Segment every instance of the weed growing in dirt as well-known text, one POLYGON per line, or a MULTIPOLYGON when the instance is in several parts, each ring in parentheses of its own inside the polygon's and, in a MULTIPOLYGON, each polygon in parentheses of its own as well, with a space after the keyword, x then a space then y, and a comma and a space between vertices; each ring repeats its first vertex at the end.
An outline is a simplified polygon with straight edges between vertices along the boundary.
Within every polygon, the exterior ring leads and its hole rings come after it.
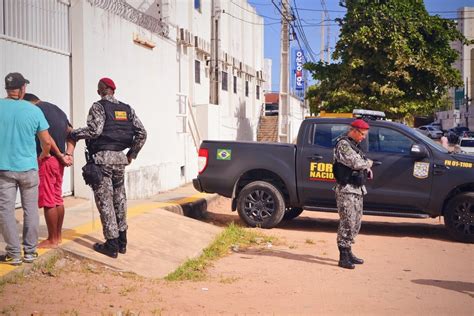
POLYGON ((187 260, 187 261, 176 270, 165 277, 166 280, 171 281, 177 281, 188 280, 197 281, 205 279, 206 275, 206 269, 210 266, 212 261, 222 257, 229 253, 229 249, 239 249, 259 244, 263 241, 266 243, 270 243, 276 238, 269 236, 267 236, 255 230, 241 227, 232 222, 224 231, 219 234, 209 247, 204 249, 202 255, 197 258, 187 260))
POLYGON ((6 306, 1 309, 0 312, 1 315, 5 315, 18 314, 14 311, 16 311, 16 306, 14 305, 8 305, 10 306, 6 306))
POLYGON ((127 296, 130 293, 137 290, 137 287, 132 285, 133 286, 126 286, 119 291, 119 294, 123 296, 127 296))
POLYGON ((307 244, 315 244, 315 242, 311 239, 306 239, 305 242, 307 244))
POLYGON ((59 273, 59 269, 56 268, 56 264, 59 259, 63 257, 63 256, 58 254, 54 254, 49 257, 45 260, 37 261, 35 262, 33 267, 33 271, 40 271, 44 274, 51 276, 57 276, 59 273))
POLYGON ((241 278, 237 277, 222 277, 219 281, 220 283, 225 284, 230 284, 234 283, 241 278))
POLYGON ((66 316, 70 316, 68 315, 74 316, 78 316, 79 314, 79 312, 77 310, 73 309, 72 310, 68 310, 60 312, 60 315, 63 316, 63 315, 66 316))
POLYGON ((15 272, 10 276, 0 279, 0 293, 2 293, 6 284, 18 284, 24 281, 25 277, 25 272, 26 271, 22 270, 19 272, 15 273, 15 272))

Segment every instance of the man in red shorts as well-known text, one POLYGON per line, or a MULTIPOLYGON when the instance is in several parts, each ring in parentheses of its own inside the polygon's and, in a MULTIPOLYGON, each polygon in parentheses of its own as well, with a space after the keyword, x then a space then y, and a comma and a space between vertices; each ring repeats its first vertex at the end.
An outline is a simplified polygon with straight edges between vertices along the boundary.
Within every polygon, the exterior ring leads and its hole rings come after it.
POLYGON ((51 156, 38 161, 40 182, 39 189, 38 206, 44 209, 44 213, 48 231, 48 238, 38 244, 38 248, 56 248, 62 240, 61 234, 65 210, 62 195, 62 185, 63 181, 64 167, 72 165, 72 159, 75 143, 71 140, 67 140, 67 136, 72 128, 65 113, 60 108, 53 104, 42 101, 36 96, 32 94, 25 94, 24 99, 34 104, 40 108, 44 114, 49 124, 49 132, 53 140, 51 148, 51 156))

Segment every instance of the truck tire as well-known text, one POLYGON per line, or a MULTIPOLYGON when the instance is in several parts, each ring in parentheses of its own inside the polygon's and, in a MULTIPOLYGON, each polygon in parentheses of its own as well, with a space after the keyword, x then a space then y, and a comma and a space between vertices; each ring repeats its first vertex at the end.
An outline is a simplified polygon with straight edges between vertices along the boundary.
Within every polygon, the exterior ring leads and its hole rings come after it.
POLYGON ((444 221, 448 232, 454 240, 470 243, 474 243, 474 192, 460 193, 449 201, 445 210, 444 217, 444 221))
POLYGON ((285 212, 285 203, 281 192, 273 185, 264 181, 256 181, 248 184, 241 191, 238 198, 237 207, 240 218, 247 224, 252 227, 272 228, 279 224, 283 217, 285 212))
POLYGON ((294 207, 292 208, 287 208, 284 215, 283 220, 291 220, 297 217, 304 211, 303 208, 294 207))

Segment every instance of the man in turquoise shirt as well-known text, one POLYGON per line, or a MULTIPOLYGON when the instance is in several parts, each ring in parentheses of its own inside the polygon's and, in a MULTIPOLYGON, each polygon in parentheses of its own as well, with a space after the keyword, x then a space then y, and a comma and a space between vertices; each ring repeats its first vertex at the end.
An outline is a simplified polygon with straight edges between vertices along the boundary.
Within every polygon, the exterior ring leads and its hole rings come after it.
POLYGON ((38 168, 35 135, 39 138, 42 150, 39 160, 48 157, 51 147, 51 140, 48 130, 49 126, 41 110, 22 99, 26 91, 26 86, 29 82, 19 73, 10 73, 5 78, 5 87, 8 97, 0 100, 0 224, 0 228, 6 243, 6 253, 0 260, 13 265, 20 265, 24 262, 31 263, 37 258, 36 250, 38 239, 39 222, 38 209, 38 168), (24 211, 23 244, 24 255, 22 261, 20 241, 15 218, 15 209, 16 193, 18 188, 20 189, 23 211, 24 211))

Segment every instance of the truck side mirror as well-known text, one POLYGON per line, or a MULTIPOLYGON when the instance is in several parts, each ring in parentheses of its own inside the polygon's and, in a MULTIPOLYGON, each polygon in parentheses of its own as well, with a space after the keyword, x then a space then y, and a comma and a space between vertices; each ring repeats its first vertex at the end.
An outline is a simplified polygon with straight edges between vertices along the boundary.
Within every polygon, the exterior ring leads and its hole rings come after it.
POLYGON ((410 152, 411 156, 415 158, 420 159, 424 158, 428 156, 428 152, 427 148, 423 145, 419 144, 413 144, 411 147, 410 152))

